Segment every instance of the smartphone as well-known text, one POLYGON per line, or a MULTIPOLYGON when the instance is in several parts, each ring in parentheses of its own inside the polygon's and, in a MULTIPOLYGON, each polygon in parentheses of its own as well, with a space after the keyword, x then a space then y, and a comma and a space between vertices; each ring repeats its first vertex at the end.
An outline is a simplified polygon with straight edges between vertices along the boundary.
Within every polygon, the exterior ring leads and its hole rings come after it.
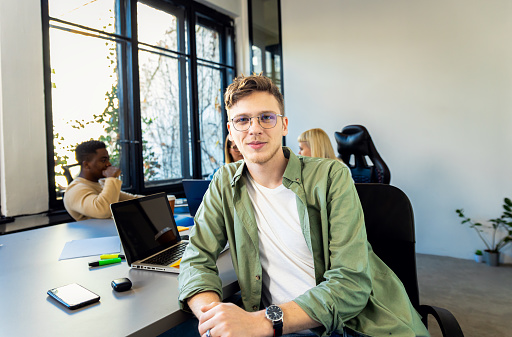
POLYGON ((47 294, 55 299, 62 304, 68 308, 72 310, 100 301, 100 296, 76 283, 74 283, 48 290, 47 294))

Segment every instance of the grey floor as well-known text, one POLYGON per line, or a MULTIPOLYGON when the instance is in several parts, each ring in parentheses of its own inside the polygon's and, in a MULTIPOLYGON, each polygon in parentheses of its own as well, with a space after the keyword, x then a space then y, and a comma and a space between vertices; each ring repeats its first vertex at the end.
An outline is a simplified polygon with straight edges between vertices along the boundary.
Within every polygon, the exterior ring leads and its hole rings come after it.
MULTIPOLYGON (((455 316, 460 324, 465 337, 477 337, 481 336, 498 337, 512 336, 512 265, 508 264, 497 267, 490 267, 483 263, 476 263, 475 261, 430 255, 417 254, 417 265, 420 293, 420 303, 438 306, 450 310, 455 316)), ((429 319, 429 327, 432 337, 438 337, 442 336, 439 329, 434 320, 429 319)))

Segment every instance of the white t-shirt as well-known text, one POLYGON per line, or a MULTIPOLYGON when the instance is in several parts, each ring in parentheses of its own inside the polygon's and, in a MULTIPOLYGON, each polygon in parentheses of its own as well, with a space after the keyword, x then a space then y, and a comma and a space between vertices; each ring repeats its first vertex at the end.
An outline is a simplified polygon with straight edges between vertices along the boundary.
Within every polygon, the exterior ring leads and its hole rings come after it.
POLYGON ((262 301, 265 307, 271 304, 282 304, 290 301, 316 285, 314 270, 314 263, 312 254, 309 250, 302 232, 299 219, 295 193, 281 185, 274 189, 267 188, 255 182, 248 173, 248 182, 247 187, 249 196, 252 202, 258 228, 260 260, 263 271, 262 279, 263 283, 262 301))

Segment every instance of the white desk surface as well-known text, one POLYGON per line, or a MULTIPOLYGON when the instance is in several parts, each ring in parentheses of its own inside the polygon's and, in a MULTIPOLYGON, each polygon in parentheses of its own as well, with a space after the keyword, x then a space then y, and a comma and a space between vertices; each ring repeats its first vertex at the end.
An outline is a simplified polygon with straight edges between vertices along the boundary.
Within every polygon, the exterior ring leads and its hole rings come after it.
MULTIPOLYGON (((118 235, 113 220, 93 219, 0 236, 0 308, 0 336, 155 336, 181 323, 190 316, 179 310, 177 274, 131 269, 125 262, 89 269, 88 262, 97 261, 100 256, 95 256, 59 261, 59 257, 66 242, 73 240, 118 235), (47 290, 70 283, 77 283, 100 295, 100 302, 75 310, 69 310, 46 294, 47 290), (110 287, 111 280, 126 277, 132 281, 133 287, 129 291, 117 293, 110 287)), ((228 250, 221 255, 217 263, 223 284, 224 296, 228 297, 238 291, 239 287, 228 250)))

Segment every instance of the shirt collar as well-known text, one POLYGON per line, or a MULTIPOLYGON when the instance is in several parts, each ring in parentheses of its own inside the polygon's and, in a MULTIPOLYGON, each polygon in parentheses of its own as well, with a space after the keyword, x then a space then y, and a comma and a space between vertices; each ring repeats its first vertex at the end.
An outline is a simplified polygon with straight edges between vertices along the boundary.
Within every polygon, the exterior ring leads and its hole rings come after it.
POLYGON ((287 166, 283 175, 283 184, 288 187, 294 182, 301 184, 302 169, 301 171, 302 165, 301 160, 292 152, 290 148, 286 147, 283 147, 283 151, 285 156, 288 160, 287 166), (285 180, 288 181, 288 184, 285 183, 285 180))
POLYGON ((246 160, 242 160, 241 163, 231 181, 231 186, 234 187, 237 182, 238 182, 244 171, 246 166, 245 161, 246 160))

